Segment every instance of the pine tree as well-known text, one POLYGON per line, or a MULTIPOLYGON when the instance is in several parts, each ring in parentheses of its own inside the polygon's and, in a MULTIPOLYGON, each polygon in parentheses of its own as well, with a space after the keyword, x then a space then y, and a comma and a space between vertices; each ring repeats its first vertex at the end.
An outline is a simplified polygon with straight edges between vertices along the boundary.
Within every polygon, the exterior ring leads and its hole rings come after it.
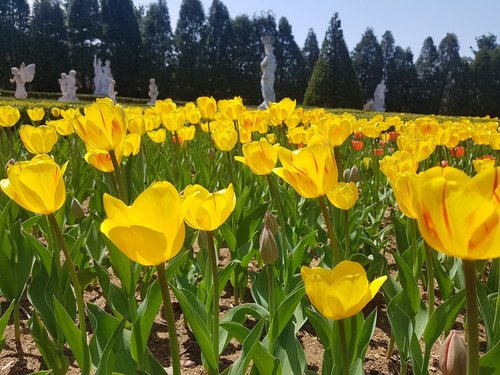
POLYGON ((62 72, 68 72, 70 69, 69 63, 68 38, 64 15, 62 8, 58 0, 35 0, 33 7, 33 18, 30 25, 30 46, 29 59, 36 64, 36 75, 31 87, 36 91, 46 91, 59 92, 58 78, 62 72))
POLYGON ((394 50, 391 70, 389 70, 391 87, 387 83, 387 93, 391 92, 390 102, 387 101, 387 94, 386 97, 386 107, 388 111, 395 112, 414 112, 417 104, 417 82, 418 84, 416 68, 413 62, 413 55, 409 47, 405 50, 399 46, 396 46, 394 50))
POLYGON ((178 21, 175 33, 175 41, 178 52, 178 62, 177 81, 179 98, 185 100, 193 100, 200 96, 200 93, 205 86, 203 73, 200 64, 200 59, 204 43, 203 39, 205 24, 205 14, 200 0, 183 0, 180 8, 178 21))
POLYGON ((367 28, 360 41, 356 46, 352 54, 354 68, 355 68, 364 96, 365 101, 372 98, 376 87, 383 77, 383 69, 384 65, 382 49, 379 44, 372 28, 367 28))
POLYGON ((320 52, 317 38, 312 28, 310 28, 307 35, 302 52, 305 61, 306 67, 306 82, 309 82, 316 63, 319 57, 320 52))
POLYGON ((362 104, 362 94, 358 79, 357 79, 349 53, 343 37, 340 20, 336 12, 331 20, 323 42, 319 58, 315 67, 304 98, 304 105, 310 105, 332 107, 355 108, 361 108, 362 104))
POLYGON ((255 51, 262 51, 262 44, 255 28, 254 22, 246 15, 239 15, 232 21, 235 38, 235 45, 233 57, 233 64, 235 71, 235 80, 236 85, 232 85, 232 95, 238 95, 242 97, 245 103, 257 105, 261 101, 260 80, 260 53, 255 51))
POLYGON ((474 53, 474 59, 471 64, 471 68, 473 87, 473 101, 474 115, 481 115, 500 116, 500 46, 497 44, 495 35, 483 35, 476 39, 478 49, 474 53))
POLYGON ((13 85, 8 81, 11 76, 10 71, 11 67, 20 65, 23 61, 27 63, 32 63, 27 61, 28 53, 29 49, 26 48, 28 41, 28 35, 30 16, 30 9, 27 0, 2 0, 0 3, 0 87, 4 87, 9 89, 13 89, 13 85))
POLYGON ((391 32, 388 29, 382 36, 380 44, 382 50, 384 65, 383 74, 383 78, 387 87, 387 90, 385 98, 386 110, 389 111, 394 111, 399 105, 399 96, 400 94, 392 89, 394 87, 397 85, 397 81, 393 83, 393 79, 395 75, 395 65, 394 56, 396 47, 394 38, 391 32))
POLYGON ((235 75, 234 57, 235 37, 233 28, 227 7, 219 0, 213 0, 208 15, 207 26, 205 30, 204 45, 202 49, 201 65, 206 73, 205 79, 206 85, 206 91, 198 94, 210 95, 218 98, 226 98, 230 97, 231 88, 236 89, 234 77, 235 75))
POLYGON ((113 76, 116 82, 116 88, 119 94, 125 96, 133 96, 138 94, 138 76, 140 60, 141 44, 141 39, 137 20, 132 2, 132 0, 102 0, 103 43, 101 52, 104 58, 111 60, 111 67, 113 76))
POLYGON ((416 62, 416 68, 419 82, 418 87, 418 99, 417 112, 427 114, 437 114, 439 110, 443 87, 443 81, 439 67, 439 56, 437 50, 431 37, 429 37, 424 40, 420 54, 416 62))
POLYGON ((94 73, 93 66, 93 56, 98 53, 98 49, 101 42, 101 32, 102 26, 98 0, 70 0, 68 7, 68 16, 67 20, 68 26, 69 48, 71 68, 76 70, 81 84, 81 90, 88 93, 92 92, 92 81, 94 73))
POLYGON ((165 0, 158 0, 157 2, 150 4, 141 22, 143 54, 143 63, 141 69, 141 87, 147 88, 149 79, 154 77, 164 97, 172 95, 173 75, 177 67, 176 53, 173 35, 170 20, 168 8, 165 0))
POLYGON ((307 83, 306 78, 306 68, 303 56, 296 42, 292 33, 292 28, 287 19, 283 17, 279 19, 277 38, 275 45, 276 49, 277 66, 275 90, 278 98, 289 97, 298 101, 302 102, 307 83))

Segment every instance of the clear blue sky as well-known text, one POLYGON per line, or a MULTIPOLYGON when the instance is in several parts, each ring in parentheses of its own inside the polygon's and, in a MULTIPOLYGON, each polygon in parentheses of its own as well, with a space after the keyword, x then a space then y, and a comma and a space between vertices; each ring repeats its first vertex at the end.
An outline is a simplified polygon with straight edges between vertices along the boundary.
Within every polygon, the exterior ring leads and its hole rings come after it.
MULTIPOLYGON (((481 35, 491 33, 500 38, 500 0, 484 0, 478 1, 460 0, 292 0, 222 0, 227 7, 232 18, 240 14, 246 13, 251 16, 262 11, 272 10, 278 20, 281 16, 285 16, 291 24, 296 41, 302 47, 309 28, 313 28, 321 46, 328 23, 334 12, 339 12, 345 39, 348 47, 351 51, 359 41, 367 27, 372 27, 379 39, 386 30, 391 30, 397 44, 404 48, 410 47, 413 52, 415 61, 418 56, 423 42, 427 36, 431 36, 437 46, 448 31, 457 34, 460 43, 462 56, 473 56, 470 47, 476 47, 475 38, 481 35)), ((167 0, 173 31, 177 21, 181 0, 167 0)), ((212 0, 201 0, 207 14, 212 0)), ((135 5, 148 4, 154 0, 134 0, 135 5)))

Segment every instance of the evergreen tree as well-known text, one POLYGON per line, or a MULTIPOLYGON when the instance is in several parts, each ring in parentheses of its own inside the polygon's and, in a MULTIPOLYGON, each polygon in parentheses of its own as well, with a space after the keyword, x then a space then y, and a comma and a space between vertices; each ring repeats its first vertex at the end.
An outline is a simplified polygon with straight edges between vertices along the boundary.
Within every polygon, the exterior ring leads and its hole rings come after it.
POLYGON ((363 35, 360 42, 356 46, 352 54, 353 62, 364 96, 365 101, 372 98, 376 87, 381 81, 383 77, 383 71, 384 63, 382 50, 374 33, 372 28, 368 28, 363 35))
POLYGON ((439 44, 439 66, 444 78, 444 84, 439 113, 447 115, 467 115, 470 107, 467 103, 467 92, 469 88, 466 84, 468 71, 468 64, 460 58, 459 51, 459 43, 456 34, 448 33, 439 44))
POLYGON ((13 89, 13 85, 8 81, 11 76, 10 71, 11 67, 20 65, 23 61, 27 64, 32 62, 27 61, 29 48, 26 48, 28 41, 28 35, 30 15, 30 9, 27 0, 0 0, 0 87, 4 87, 9 89, 13 89))
POLYGON ((393 111, 399 104, 392 104, 400 101, 398 97, 400 94, 392 89, 391 88, 396 86, 398 82, 393 82, 393 78, 395 75, 395 65, 394 56, 396 47, 395 43, 395 39, 390 31, 386 31, 382 36, 380 44, 382 51, 384 64, 383 73, 383 78, 387 87, 387 90, 385 99, 386 109, 389 111, 393 111))
POLYGON ((483 115, 500 116, 500 46, 497 44, 495 35, 483 35, 476 39, 478 49, 474 53, 474 59, 471 64, 471 68, 473 87, 473 106, 474 110, 473 115, 483 115))
POLYGON ((320 52, 317 38, 312 28, 310 28, 307 35, 302 52, 305 61, 306 67, 306 82, 309 82, 315 65, 319 57, 320 52))
POLYGON ((62 8, 58 0, 35 0, 33 7, 33 18, 30 25, 30 38, 29 59, 36 64, 36 75, 31 87, 36 91, 42 91, 59 92, 59 87, 58 80, 62 72, 68 72, 70 68, 69 63, 68 42, 68 38, 64 15, 62 8))
POLYGON ((276 72, 276 80, 275 87, 277 98, 289 97, 298 101, 302 102, 307 83, 306 78, 306 67, 304 59, 299 47, 296 42, 292 33, 292 28, 287 19, 283 17, 279 20, 276 44, 276 55, 278 68, 276 72))
MULTIPOLYGON (((141 39, 137 20, 132 2, 132 0, 102 0, 103 43, 101 52, 104 58, 111 60, 111 67, 113 76, 116 82, 116 88, 120 95, 127 96, 133 96, 138 94, 138 76, 140 60, 141 44, 141 39)), ((143 83, 140 87, 144 87, 143 83)))
POLYGON ((336 12, 331 20, 323 42, 319 58, 315 67, 304 98, 304 104, 329 107, 361 108, 362 104, 362 92, 346 45, 343 36, 340 20, 336 12))
POLYGON ((262 51, 262 44, 257 33, 254 23, 247 15, 239 15, 232 21, 235 38, 234 52, 233 57, 233 64, 235 71, 235 80, 236 86, 232 86, 232 95, 238 95, 242 97, 245 103, 258 104, 262 100, 260 88, 260 54, 255 51, 262 51))
POLYGON ((70 0, 68 7, 68 18, 67 16, 71 68, 77 71, 82 91, 88 93, 92 92, 92 82, 94 73, 93 64, 93 56, 98 53, 98 49, 101 42, 101 31, 102 27, 100 14, 98 0, 70 0))
POLYGON ((427 114, 437 114, 439 110, 443 87, 443 81, 439 67, 439 57, 438 52, 431 37, 429 37, 424 40, 420 54, 416 62, 416 68, 419 82, 418 87, 418 99, 417 112, 427 114))
POLYGON ((200 60, 204 43, 203 39, 205 24, 205 14, 200 0, 183 0, 180 8, 178 21, 175 33, 175 40, 178 53, 178 69, 177 74, 178 94, 180 99, 187 100, 193 100, 197 98, 204 87, 205 78, 201 69, 200 60))
POLYGON ((233 58, 235 43, 235 37, 233 28, 227 7, 219 0, 213 0, 209 10, 207 24, 205 31, 204 46, 202 50, 201 65, 206 73, 205 79, 206 85, 204 93, 200 92, 199 95, 210 95, 216 98, 225 98, 230 97, 231 89, 237 89, 234 78, 235 70, 233 58))
MULTIPOLYGON (((253 20, 255 29, 259 40, 265 36, 271 36, 276 38, 277 34, 276 20, 273 12, 269 11, 267 12, 261 12, 259 16, 254 15, 253 20)), ((261 49, 263 52, 263 47, 261 49)), ((264 57, 264 51, 263 54, 264 57)))
POLYGON ((388 111, 397 112, 414 112, 417 104, 417 84, 418 84, 416 68, 413 62, 413 55, 409 47, 405 50, 399 46, 396 46, 394 50, 390 73, 390 80, 391 86, 387 85, 388 93, 392 92, 389 102, 386 97, 386 107, 388 111))
POLYGON ((160 90, 164 89, 163 96, 170 96, 173 84, 173 75, 176 69, 177 64, 176 59, 176 52, 170 20, 168 8, 165 0, 158 0, 157 2, 150 4, 145 15, 142 19, 141 26, 142 31, 143 61, 143 65, 141 68, 141 84, 144 88, 148 87, 149 78, 155 78, 160 90))

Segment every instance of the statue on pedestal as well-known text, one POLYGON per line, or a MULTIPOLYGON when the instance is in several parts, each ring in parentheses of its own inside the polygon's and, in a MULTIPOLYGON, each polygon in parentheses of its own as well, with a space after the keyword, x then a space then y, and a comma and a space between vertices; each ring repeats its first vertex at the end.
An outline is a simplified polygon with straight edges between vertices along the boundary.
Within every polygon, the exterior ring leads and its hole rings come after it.
POLYGON ((68 101, 68 75, 65 73, 61 73, 61 77, 58 81, 62 95, 59 99, 58 97, 58 101, 68 101))
POLYGON ((115 87, 116 81, 112 79, 109 83, 108 89, 108 93, 107 94, 109 98, 113 100, 114 103, 118 102, 117 101, 116 97, 117 93, 117 91, 115 91, 115 87))
POLYGON ((150 97, 150 101, 146 104, 149 105, 155 105, 156 102, 159 94, 158 86, 156 85, 155 78, 152 78, 148 81, 150 82, 149 86, 149 90, 148 95, 150 97))
POLYGON ((93 65, 94 69, 94 96, 104 96, 108 95, 108 88, 110 83, 113 79, 110 66, 111 64, 110 60, 105 61, 104 65, 102 65, 102 60, 94 55, 94 61, 93 65))
POLYGON ((270 102, 276 102, 276 97, 274 89, 275 73, 277 66, 275 57, 273 53, 273 47, 274 37, 270 36, 266 36, 261 39, 264 45, 265 52, 265 56, 263 60, 260 65, 262 70, 261 83, 262 96, 264 101, 259 105, 258 109, 264 109, 268 108, 270 102))
POLYGON ((68 73, 67 80, 68 100, 69 101, 79 101, 78 97, 76 95, 77 88, 76 83, 76 73, 78 73, 74 70, 70 70, 68 73))
POLYGON ((385 94, 387 91, 386 85, 385 84, 385 80, 382 80, 376 87, 374 94, 373 109, 374 111, 381 112, 385 112, 385 94))
POLYGON ((36 65, 34 64, 30 64, 26 67, 23 61, 18 69, 17 67, 11 67, 11 72, 13 76, 9 81, 16 84, 15 97, 18 99, 26 99, 28 95, 25 88, 25 84, 33 81, 35 73, 35 69, 36 65))

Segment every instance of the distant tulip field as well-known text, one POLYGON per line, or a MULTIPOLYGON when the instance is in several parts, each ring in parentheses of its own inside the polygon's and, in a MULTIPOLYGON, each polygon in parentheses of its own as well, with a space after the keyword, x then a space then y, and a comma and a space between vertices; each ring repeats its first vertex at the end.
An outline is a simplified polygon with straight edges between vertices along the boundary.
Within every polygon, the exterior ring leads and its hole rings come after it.
POLYGON ((27 108, 0 104, 0 355, 6 344, 5 329, 13 327, 16 345, 20 340, 22 319, 43 360, 39 374, 65 375, 73 361, 81 374, 184 374, 176 322, 182 320, 200 354, 200 365, 206 374, 365 374, 366 355, 372 348, 372 336, 382 313, 388 322, 390 341, 384 354, 398 356, 398 374, 428 374, 432 350, 439 352, 439 369, 444 374, 500 374, 500 166, 500 126, 497 118, 461 118, 331 111, 296 107, 296 101, 286 98, 264 110, 247 108, 240 98, 217 101, 210 97, 202 97, 181 106, 166 98, 149 107, 124 107, 106 98, 78 107, 43 106, 31 101, 27 108), (312 332, 323 348, 319 371, 311 368, 297 333, 305 328, 312 332), (158 316, 167 324, 161 341, 167 364, 150 347, 154 323, 158 316), (220 360, 232 342, 240 353, 231 364, 220 360), (232 303, 222 310, 221 297, 229 292, 232 303), (105 303, 97 304, 88 291, 95 290, 105 303), (221 250, 231 255, 222 262, 221 250))

